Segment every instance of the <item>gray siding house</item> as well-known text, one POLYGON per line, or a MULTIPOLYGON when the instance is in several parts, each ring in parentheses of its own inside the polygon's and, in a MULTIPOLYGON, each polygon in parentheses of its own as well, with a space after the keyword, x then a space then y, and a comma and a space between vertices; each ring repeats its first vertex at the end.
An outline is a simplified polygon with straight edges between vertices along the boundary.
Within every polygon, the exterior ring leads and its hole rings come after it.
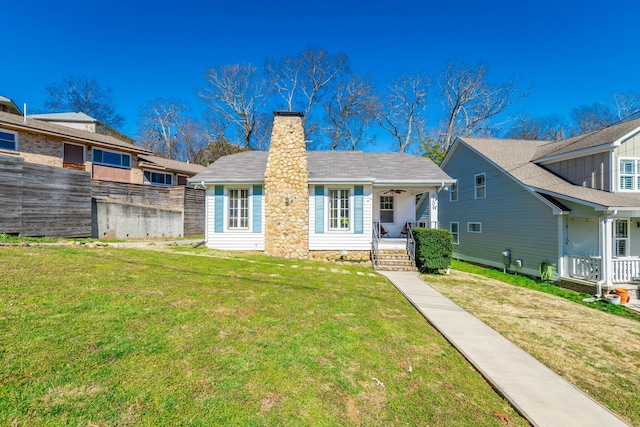
POLYGON ((440 193, 440 228, 450 229, 454 235, 454 257, 461 259, 539 277, 540 265, 547 262, 555 267, 553 279, 593 285, 606 288, 625 285, 632 288, 640 282, 640 118, 557 142, 502 139, 458 138, 446 156, 441 166, 448 175, 456 178, 456 184, 440 193))

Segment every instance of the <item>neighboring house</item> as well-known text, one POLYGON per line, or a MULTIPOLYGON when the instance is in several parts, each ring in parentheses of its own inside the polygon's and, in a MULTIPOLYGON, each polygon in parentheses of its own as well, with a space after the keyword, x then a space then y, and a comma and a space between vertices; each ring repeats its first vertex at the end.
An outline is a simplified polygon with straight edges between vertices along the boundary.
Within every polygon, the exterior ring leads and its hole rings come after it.
POLYGON ((1 112, 5 112, 17 115, 22 115, 21 111, 14 102, 10 99, 0 95, 0 110, 1 112))
MULTIPOLYGON (((152 179, 145 180, 143 168, 158 170, 171 177, 172 185, 186 185, 186 177, 192 176, 205 167, 166 159, 162 162, 148 150, 117 137, 77 128, 68 124, 53 123, 47 120, 35 119, 31 116, 25 117, 0 111, 0 153, 20 155, 27 162, 71 169, 89 171, 92 179, 138 184, 148 183, 162 185, 152 179), (144 162, 140 155, 154 160, 144 162)), ((82 119, 89 117, 81 113, 72 113, 72 115, 81 115, 82 119)), ((92 121, 91 127, 96 125, 92 121)))
POLYGON ((431 219, 437 221, 437 191, 455 182, 427 158, 399 153, 367 153, 356 151, 306 151, 300 113, 275 113, 273 129, 269 152, 248 151, 222 157, 188 181, 206 188, 206 243, 209 248, 233 250, 257 250, 272 255, 296 258, 330 256, 369 259, 373 239, 378 235, 381 225, 392 237, 399 237, 407 222, 415 221, 416 197, 424 193, 432 192, 431 219))
POLYGON ((112 128, 100 122, 96 119, 82 112, 67 112, 63 113, 30 114, 28 117, 38 120, 82 130, 86 130, 90 132, 111 136, 116 138, 133 144, 135 141, 131 138, 112 128))
POLYGON ((187 188, 187 179, 202 170, 202 166, 156 157, 148 150, 119 137, 98 133, 99 124, 84 114, 74 121, 72 115, 46 115, 57 117, 58 123, 17 114, 0 111, 0 189, 0 232, 29 236, 92 237, 120 239, 129 238, 171 238, 189 235, 201 236, 204 231, 204 191, 187 188), (85 125, 90 128, 77 129, 85 125))
POLYGON ((456 178, 456 184, 440 194, 440 227, 450 229, 454 236, 454 256, 461 259, 535 276, 539 275, 540 264, 546 263, 554 265, 554 280, 610 287, 621 284, 637 284, 640 280, 640 118, 557 142, 498 139, 457 138, 441 165, 446 173, 456 178))

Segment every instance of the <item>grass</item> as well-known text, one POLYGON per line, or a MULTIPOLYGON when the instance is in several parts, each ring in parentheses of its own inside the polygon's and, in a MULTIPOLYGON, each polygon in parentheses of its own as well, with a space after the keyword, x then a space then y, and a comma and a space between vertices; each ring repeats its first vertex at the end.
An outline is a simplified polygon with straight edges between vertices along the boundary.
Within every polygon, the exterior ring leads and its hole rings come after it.
POLYGON ((637 366, 640 355, 640 330, 637 316, 629 315, 626 309, 610 312, 603 310, 608 304, 603 307, 593 303, 587 304, 582 301, 585 295, 544 283, 538 283, 526 277, 507 275, 497 271, 455 262, 451 275, 424 275, 424 280, 440 292, 477 317, 583 391, 633 425, 640 425, 640 407, 637 402, 640 391, 640 371, 637 366))
POLYGON ((635 320, 640 321, 640 313, 635 312, 628 309, 622 305, 615 305, 601 300, 594 302, 586 302, 583 300, 593 296, 589 294, 576 292, 568 289, 562 288, 552 283, 548 283, 535 280, 526 276, 519 276, 509 273, 505 273, 496 269, 476 265, 456 260, 452 260, 452 269, 480 275, 489 278, 495 279, 515 286, 522 287, 554 295, 579 304, 618 316, 635 320))
POLYGON ((0 425, 90 425, 94 426, 221 425, 453 425, 457 426, 500 425, 503 415, 511 425, 527 425, 387 281, 369 269, 276 259, 250 254, 226 253, 180 247, 165 251, 115 248, 13 246, 0 248, 0 425))

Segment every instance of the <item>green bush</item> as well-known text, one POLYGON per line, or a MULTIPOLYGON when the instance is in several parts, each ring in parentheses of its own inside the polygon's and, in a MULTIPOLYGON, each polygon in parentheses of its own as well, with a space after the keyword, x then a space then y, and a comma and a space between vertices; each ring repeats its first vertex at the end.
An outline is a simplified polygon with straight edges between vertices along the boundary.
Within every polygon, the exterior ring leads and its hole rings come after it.
POLYGON ((416 265, 421 273, 434 273, 441 269, 445 269, 450 267, 453 250, 453 238, 450 230, 438 229, 414 228, 412 231, 416 247, 416 265))

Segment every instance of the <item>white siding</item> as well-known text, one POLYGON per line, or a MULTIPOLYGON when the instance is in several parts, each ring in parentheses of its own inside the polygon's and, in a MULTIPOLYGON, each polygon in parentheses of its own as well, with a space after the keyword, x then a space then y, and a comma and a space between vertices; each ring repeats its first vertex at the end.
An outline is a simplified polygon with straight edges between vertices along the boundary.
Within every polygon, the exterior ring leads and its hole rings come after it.
POLYGON ((416 215, 415 196, 408 192, 389 194, 384 194, 389 189, 376 189, 374 193, 373 202, 373 221, 379 221, 380 215, 379 211, 380 205, 380 196, 390 195, 394 195, 394 223, 382 223, 383 227, 388 231, 390 237, 399 237, 402 230, 407 221, 416 221, 416 215))
POLYGON ((315 233, 315 227, 316 223, 315 218, 315 186, 310 186, 309 217, 309 250, 367 250, 371 249, 372 226, 372 199, 371 186, 364 185, 363 206, 364 217, 362 234, 353 234, 353 225, 350 231, 328 231, 328 210, 329 202, 327 192, 328 188, 351 188, 351 194, 350 207, 352 211, 352 219, 354 206, 353 199, 353 193, 354 185, 349 185, 335 186, 325 185, 324 208, 324 233, 315 233))
MULTIPOLYGON (((227 223, 228 193, 228 187, 225 187, 224 198, 224 232, 220 233, 215 233, 215 199, 213 187, 208 187, 206 193, 206 204, 207 214, 206 221, 207 227, 206 246, 211 249, 232 250, 253 250, 264 251, 264 229, 265 219, 263 206, 262 213, 262 232, 258 233, 251 232, 253 224, 251 220, 253 211, 252 194, 250 190, 249 219, 250 226, 248 230, 227 230, 227 223)), ((240 188, 240 186, 233 186, 233 188, 240 188)))

